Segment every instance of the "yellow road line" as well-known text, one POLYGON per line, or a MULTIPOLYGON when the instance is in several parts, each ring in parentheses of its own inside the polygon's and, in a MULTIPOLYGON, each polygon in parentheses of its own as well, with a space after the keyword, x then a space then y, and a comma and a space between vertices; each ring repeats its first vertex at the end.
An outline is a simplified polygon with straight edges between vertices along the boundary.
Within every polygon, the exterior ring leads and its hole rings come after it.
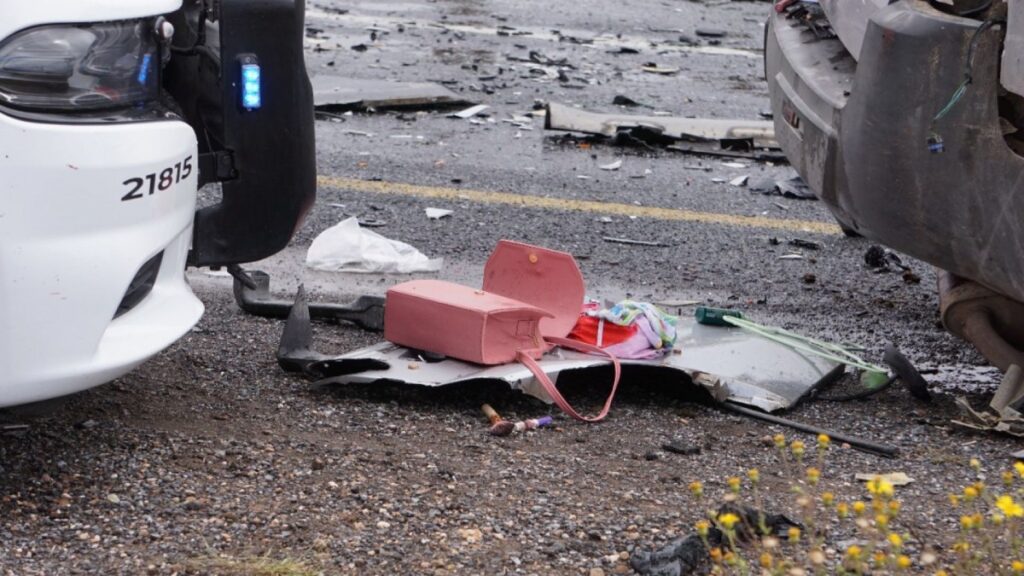
POLYGON ((625 204, 485 191, 416 185, 404 183, 365 180, 321 175, 318 179, 319 186, 367 193, 384 194, 456 201, 460 200, 488 204, 521 206, 527 208, 626 216, 632 216, 662 220, 693 222, 750 228, 770 229, 833 235, 841 234, 841 229, 835 224, 823 222, 791 219, 779 219, 757 216, 747 216, 625 204))

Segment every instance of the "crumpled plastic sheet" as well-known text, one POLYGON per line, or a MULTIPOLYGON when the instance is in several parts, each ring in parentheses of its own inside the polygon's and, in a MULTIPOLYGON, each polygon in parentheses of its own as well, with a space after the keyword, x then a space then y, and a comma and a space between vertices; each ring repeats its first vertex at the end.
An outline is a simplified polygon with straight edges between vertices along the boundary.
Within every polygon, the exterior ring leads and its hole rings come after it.
POLYGON ((409 244, 387 238, 375 232, 361 228, 356 217, 351 217, 328 229, 315 238, 307 252, 306 264, 312 269, 341 272, 372 273, 389 273, 406 274, 420 272, 437 272, 443 267, 443 259, 431 259, 409 244))

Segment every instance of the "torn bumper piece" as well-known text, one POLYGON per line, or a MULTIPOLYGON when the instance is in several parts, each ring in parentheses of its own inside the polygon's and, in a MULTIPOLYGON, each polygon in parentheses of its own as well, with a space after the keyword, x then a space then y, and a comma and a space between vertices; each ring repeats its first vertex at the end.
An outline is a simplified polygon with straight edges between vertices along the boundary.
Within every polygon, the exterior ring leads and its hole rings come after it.
MULTIPOLYGON (((684 374, 694 383, 704 388, 718 402, 728 401, 772 412, 790 408, 818 387, 833 381, 843 374, 844 366, 738 330, 705 326, 688 319, 681 319, 676 344, 678 352, 656 360, 622 360, 624 379, 628 380, 630 367, 661 369, 672 375, 684 374)), ((473 381, 499 381, 547 402, 549 398, 527 367, 517 363, 495 366, 483 366, 450 359, 427 361, 415 351, 386 342, 334 358, 330 361, 338 372, 351 372, 321 381, 322 384, 353 384, 400 383, 430 387, 437 387, 473 381), (388 367, 355 372, 345 369, 346 363, 366 365, 369 360, 388 367)), ((556 382, 560 373, 603 368, 611 364, 607 359, 557 348, 538 361, 541 369, 556 382)))

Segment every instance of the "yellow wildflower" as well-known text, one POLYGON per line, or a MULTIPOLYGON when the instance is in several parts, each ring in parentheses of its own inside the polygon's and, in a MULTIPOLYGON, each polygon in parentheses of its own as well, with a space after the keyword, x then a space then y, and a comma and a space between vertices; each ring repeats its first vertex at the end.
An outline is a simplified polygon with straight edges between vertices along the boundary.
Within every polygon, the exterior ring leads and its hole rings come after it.
POLYGON ((834 494, 830 492, 824 492, 821 494, 821 498, 823 505, 830 508, 834 503, 834 494))
POLYGON ((879 496, 892 496, 894 491, 893 485, 888 481, 878 476, 876 476, 867 483, 867 488, 872 495, 879 496))
POLYGON ((897 559, 897 567, 901 569, 905 569, 911 567, 911 560, 908 556, 904 555, 900 555, 897 559))
POLYGON ((808 481, 811 485, 815 485, 819 482, 821 473, 820 470, 814 467, 806 469, 806 476, 808 481))
POLYGON ((760 478, 759 470, 755 468, 751 468, 753 469, 748 470, 747 474, 748 478, 751 482, 755 484, 759 482, 760 478))
POLYGON ((1016 518, 1024 516, 1024 508, 1009 495, 1002 495, 996 501, 996 505, 1007 518, 1016 518))
POLYGON ((829 447, 831 440, 831 438, 826 434, 823 433, 818 435, 817 440, 819 449, 825 449, 829 447))
POLYGON ((847 548, 845 553, 848 558, 856 560, 860 558, 863 549, 856 545, 852 545, 847 548))
POLYGON ((936 571, 934 575, 935 576, 948 576, 948 574, 945 570, 939 569, 941 570, 936 571))
POLYGON ((1016 461, 1018 462, 1015 462, 1014 467, 1016 471, 1020 477, 1024 478, 1024 462, 1020 461, 1016 461))
POLYGON ((1005 516, 995 511, 991 516, 992 523, 997 526, 1001 526, 1005 520, 1005 516))
POLYGON ((767 569, 771 569, 774 564, 772 554, 765 552, 760 555, 759 561, 760 567, 767 569))
POLYGON ((888 511, 890 516, 894 517, 898 514, 901 509, 901 505, 899 501, 893 500, 888 503, 888 511))
POLYGON ((798 458, 800 458, 804 455, 805 451, 805 444, 799 440, 794 440, 790 445, 791 452, 798 458))
POLYGON ((879 514, 875 516, 875 523, 879 528, 884 529, 888 527, 889 521, 889 517, 884 514, 879 514))
POLYGON ((728 551, 724 553, 723 559, 726 564, 732 565, 736 565, 738 561, 737 557, 732 551, 728 551))
POLYGON ((689 489, 693 496, 700 498, 703 494, 703 486, 701 482, 697 481, 690 482, 689 489))
POLYGON ((1011 565, 1011 569, 1012 569, 1014 573, 1020 574, 1024 574, 1024 562, 1018 560, 1014 560, 1011 565))
POLYGON ((718 517, 718 521, 724 529, 731 530, 741 519, 735 514, 730 512, 723 514, 718 517))
POLYGON ((959 506, 960 498, 958 495, 952 494, 950 496, 949 494, 949 499, 951 506, 955 508, 959 506))
POLYGON ((902 546, 903 540, 899 534, 895 533, 890 533, 887 538, 889 542, 894 548, 898 548, 902 546))
POLYGON ((976 458, 971 458, 969 462, 970 467, 974 470, 976 471, 980 470, 981 466, 981 465, 980 461, 976 458))
POLYGON ((738 477, 730 477, 727 479, 727 483, 731 491, 735 493, 739 493, 741 485, 741 479, 738 477))
POLYGON ((776 447, 780 449, 784 448, 786 444, 786 437, 782 434, 777 434, 773 437, 773 441, 776 447))
POLYGON ((852 506, 853 511, 856 515, 860 516, 865 512, 866 506, 863 501, 855 501, 852 506))
POLYGON ((707 537, 710 526, 706 520, 702 520, 697 522, 695 526, 698 535, 703 538, 707 537))
POLYGON ((873 555, 872 559, 874 564, 877 566, 882 566, 885 562, 887 557, 885 553, 881 551, 876 551, 873 555))
POLYGON ((801 534, 800 528, 795 527, 790 527, 787 533, 787 537, 789 541, 794 542, 799 541, 801 534))
POLYGON ((1015 479, 1015 474, 1011 471, 1007 470, 1002 473, 1002 479, 1005 486, 1008 487, 1012 486, 1015 479))
POLYGON ((966 486, 963 491, 963 496, 965 500, 969 502, 975 500, 979 495, 979 491, 973 486, 966 486))
POLYGON ((960 524, 962 529, 969 530, 975 527, 974 524, 974 520, 973 516, 969 515, 962 515, 960 519, 960 524))
POLYGON ((959 541, 954 543, 953 550, 959 553, 967 553, 970 549, 970 544, 965 541, 959 541))
POLYGON ((715 547, 709 551, 709 555, 713 562, 717 563, 721 562, 723 554, 721 548, 715 547))
POLYGON ((844 502, 840 502, 836 507, 837 515, 841 518, 846 518, 849 513, 849 508, 848 504, 844 502))

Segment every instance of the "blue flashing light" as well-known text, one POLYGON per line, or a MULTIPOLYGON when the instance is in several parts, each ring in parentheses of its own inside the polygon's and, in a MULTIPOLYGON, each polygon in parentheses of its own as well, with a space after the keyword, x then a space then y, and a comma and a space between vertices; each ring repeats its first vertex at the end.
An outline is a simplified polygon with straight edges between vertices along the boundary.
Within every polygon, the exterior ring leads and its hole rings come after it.
POLYGON ((242 64, 242 89, 242 104, 245 109, 252 110, 260 108, 262 104, 261 85, 261 70, 259 64, 242 64))
POLYGON ((152 53, 146 53, 143 57, 142 63, 138 73, 137 80, 140 85, 145 85, 148 79, 152 58, 152 53))

